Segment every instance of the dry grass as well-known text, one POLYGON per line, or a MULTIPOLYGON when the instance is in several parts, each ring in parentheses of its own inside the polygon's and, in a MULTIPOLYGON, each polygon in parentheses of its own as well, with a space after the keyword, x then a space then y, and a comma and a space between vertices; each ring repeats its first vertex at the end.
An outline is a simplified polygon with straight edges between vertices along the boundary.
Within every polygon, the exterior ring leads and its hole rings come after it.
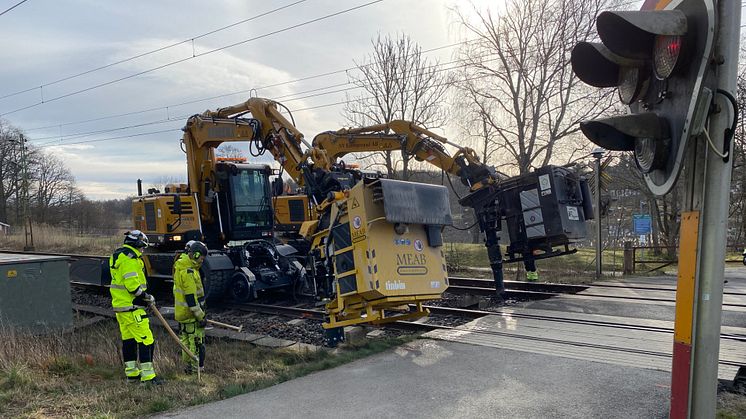
MULTIPOLYGON (((548 259, 537 260, 536 264, 542 281, 570 283, 586 283, 591 282, 595 273, 595 249, 580 248, 577 253, 548 259)), ((478 244, 448 243, 444 246, 449 272, 455 275, 467 273, 471 276, 480 276, 491 278, 492 276, 485 246, 478 244), (469 269, 475 268, 481 269, 481 275, 469 269)), ((622 268, 623 256, 623 251, 608 250, 603 252, 602 259, 604 272, 611 274, 616 271, 618 275, 622 268)), ((504 264, 505 279, 524 280, 525 276, 523 264, 519 263, 504 264)))
POLYGON ((207 366, 201 382, 197 382, 196 377, 182 374, 178 348, 160 328, 154 328, 157 338, 155 357, 156 371, 168 381, 163 385, 154 387, 128 384, 124 381, 120 355, 118 330, 115 321, 107 319, 103 322, 72 333, 43 336, 31 336, 5 329, 0 330, 0 405, 0 417, 137 417, 158 412, 200 404, 229 397, 262 388, 319 370, 325 369, 384 350, 404 341, 394 340, 370 342, 347 351, 332 354, 326 351, 302 351, 272 350, 254 347, 242 342, 215 340, 208 343, 207 366))
POLYGON ((718 400, 717 419, 739 419, 746 418, 746 395, 730 393, 722 393, 718 395, 718 400))
MULTIPOLYGON (((120 233, 109 235, 94 235, 88 234, 82 235, 68 229, 41 224, 33 226, 33 239, 35 251, 41 252, 98 255, 105 255, 110 253, 120 245, 123 237, 120 233)), ((0 237, 0 248, 4 250, 22 250, 26 244, 24 231, 0 237)))

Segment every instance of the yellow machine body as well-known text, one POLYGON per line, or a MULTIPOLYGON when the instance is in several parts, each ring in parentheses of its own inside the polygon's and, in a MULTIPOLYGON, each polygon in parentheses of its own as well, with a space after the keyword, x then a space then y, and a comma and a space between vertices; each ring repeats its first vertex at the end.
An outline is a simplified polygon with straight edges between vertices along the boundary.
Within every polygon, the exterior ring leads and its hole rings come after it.
POLYGON ((186 193, 186 185, 167 185, 165 194, 153 194, 136 197, 132 202, 133 225, 147 235, 151 243, 158 245, 183 243, 187 241, 186 232, 200 231, 200 223, 198 218, 197 207, 194 197, 186 193), (180 213, 175 207, 180 207, 180 213))
POLYGON ((281 232, 299 232, 303 223, 309 221, 316 219, 316 214, 314 209, 310 206, 308 196, 304 195, 281 195, 272 198, 275 217, 275 230, 281 232))
POLYGON ((361 323, 377 324, 426 316, 429 312, 421 306, 424 301, 439 299, 448 286, 446 263, 442 248, 442 223, 451 223, 445 187, 387 180, 361 181, 349 191, 345 199, 338 200, 332 205, 330 219, 334 221, 330 228, 318 231, 313 236, 312 246, 324 259, 331 256, 334 276, 335 298, 326 305, 329 319, 324 328, 332 328, 361 323), (442 217, 428 220, 415 213, 403 214, 428 200, 428 196, 437 198, 443 205, 434 205, 429 215, 439 211, 442 217), (397 187, 392 193, 384 194, 382 181, 397 187), (420 192, 412 195, 403 196, 407 189, 420 192), (412 310, 408 304, 415 304, 412 310))

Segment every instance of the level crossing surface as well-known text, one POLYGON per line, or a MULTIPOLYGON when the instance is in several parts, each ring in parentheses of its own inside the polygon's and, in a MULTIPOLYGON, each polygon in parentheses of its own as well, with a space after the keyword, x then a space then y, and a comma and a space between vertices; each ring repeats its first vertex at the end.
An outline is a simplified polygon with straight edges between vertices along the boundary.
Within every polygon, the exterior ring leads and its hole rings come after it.
MULTIPOLYGON (((674 307, 652 299, 627 303, 600 298, 582 297, 582 293, 526 303, 477 320, 455 329, 430 332, 425 335, 433 339, 421 339, 384 353, 244 395, 179 412, 167 413, 162 417, 192 417, 212 415, 220 417, 331 417, 352 416, 365 418, 412 417, 504 417, 540 418, 549 417, 578 418, 601 417, 668 417, 671 358, 674 307), (603 323, 635 326, 628 329, 613 328, 603 323), (578 323, 556 321, 551 318, 570 319, 578 323)), ((723 312, 722 340, 719 379, 732 379, 738 364, 746 364, 746 313, 736 310, 723 312)), ((630 278, 607 281, 610 286, 636 286, 628 291, 631 297, 663 296, 661 288, 675 289, 676 277, 661 276, 650 278, 630 278)), ((746 267, 728 267, 726 271, 726 292, 741 293, 746 289, 746 267)), ((733 303, 746 303, 745 294, 732 296, 733 303)))

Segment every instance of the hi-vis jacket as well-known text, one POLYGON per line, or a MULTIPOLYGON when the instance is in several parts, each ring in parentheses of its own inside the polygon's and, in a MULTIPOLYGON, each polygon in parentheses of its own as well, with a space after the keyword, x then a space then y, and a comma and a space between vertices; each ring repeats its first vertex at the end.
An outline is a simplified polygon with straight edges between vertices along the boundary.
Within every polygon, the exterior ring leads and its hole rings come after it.
POLYGON ((182 254, 174 264, 174 283, 175 319, 180 322, 192 322, 196 320, 202 320, 205 315, 203 308, 204 302, 204 292, 199 270, 198 264, 189 257, 188 254, 182 254))
POLYGON ((112 299, 112 307, 115 312, 125 312, 132 311, 138 308, 143 308, 143 305, 137 305, 134 301, 135 297, 139 296, 147 290, 147 283, 144 271, 144 264, 141 258, 142 254, 138 249, 128 245, 123 245, 123 247, 117 249, 109 259, 111 278, 110 292, 112 299))

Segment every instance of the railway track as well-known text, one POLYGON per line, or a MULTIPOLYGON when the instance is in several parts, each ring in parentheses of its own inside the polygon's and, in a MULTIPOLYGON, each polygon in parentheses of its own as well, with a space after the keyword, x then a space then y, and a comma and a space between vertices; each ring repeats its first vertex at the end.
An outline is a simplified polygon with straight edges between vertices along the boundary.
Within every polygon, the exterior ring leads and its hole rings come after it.
MULTIPOLYGON (((506 293, 504 297, 519 301, 548 299, 552 297, 574 295, 581 293, 578 297, 587 298, 598 298, 624 301, 629 300, 674 303, 676 298, 647 297, 639 295, 619 295, 597 292, 593 289, 604 290, 628 290, 650 292, 675 292, 675 287, 644 284, 621 284, 605 283, 589 285, 542 283, 535 283, 516 281, 505 281, 506 293)), ((458 277, 449 277, 449 292, 455 294, 462 294, 482 296, 495 296, 494 280, 490 279, 481 279, 458 277)), ((463 316, 474 318, 495 312, 482 312, 478 315, 469 313, 480 313, 479 310, 470 310, 428 306, 432 314, 463 316)), ((248 304, 244 307, 253 307, 253 310, 259 312, 263 310, 269 314, 288 314, 293 310, 298 310, 300 317, 304 316, 301 308, 279 308, 282 306, 274 306, 259 304, 248 304)), ((59 256, 65 256, 75 260, 88 259, 100 261, 108 259, 104 256, 37 252, 17 252, 0 250, 0 253, 22 253, 38 255, 59 256)), ((99 284, 72 279, 71 284, 77 287, 93 289, 103 287, 99 284)), ((318 316, 321 311, 308 309, 305 316, 313 318, 318 316)), ((725 291, 724 295, 738 297, 746 294, 742 292, 731 292, 725 291)), ((746 307, 746 304, 734 304, 724 303, 723 307, 746 307)))
MULTIPOLYGON (((624 284, 608 284, 610 283, 586 285, 537 283, 509 281, 505 281, 506 297, 518 300, 545 299, 565 295, 576 295, 580 298, 589 299, 593 298, 625 301, 643 301, 669 303, 675 303, 675 287, 660 285, 635 284, 628 286, 624 284), (665 292, 672 293, 672 297, 654 297, 641 295, 617 294, 603 292, 600 290, 616 290, 614 289, 630 291, 657 292, 665 292)), ((449 277, 449 292, 459 294, 469 294, 483 296, 495 295, 494 281, 490 279, 480 279, 449 277)), ((746 303, 730 303, 724 302, 723 307, 746 308, 746 303)), ((746 293, 725 291, 723 296, 743 297, 746 293)))

